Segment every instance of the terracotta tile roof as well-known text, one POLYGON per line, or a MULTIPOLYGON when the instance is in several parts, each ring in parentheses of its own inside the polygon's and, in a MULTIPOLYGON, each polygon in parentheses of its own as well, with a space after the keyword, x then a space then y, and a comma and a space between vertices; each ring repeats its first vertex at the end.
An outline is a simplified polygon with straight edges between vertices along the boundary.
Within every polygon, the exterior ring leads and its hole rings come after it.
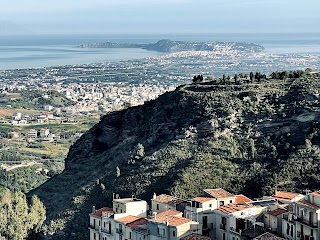
POLYGON ((95 211, 95 213, 90 214, 93 215, 97 217, 101 217, 104 211, 105 212, 113 212, 113 209, 111 208, 106 207, 99 209, 95 211))
POLYGON ((181 212, 169 209, 169 210, 166 211, 155 215, 155 220, 158 221, 162 221, 167 220, 165 219, 169 216, 174 216, 181 217, 182 215, 182 213, 181 212))
POLYGON ((243 210, 254 207, 254 205, 250 204, 246 203, 248 204, 236 204, 230 203, 232 204, 226 204, 228 205, 221 206, 214 211, 219 211, 223 213, 228 214, 243 210))
POLYGON ((180 217, 170 217, 168 220, 168 225, 171 226, 179 226, 189 222, 191 222, 191 220, 186 218, 180 217))
POLYGON ((148 224, 148 220, 145 218, 140 218, 136 220, 127 224, 126 225, 130 227, 135 227, 148 224))
POLYGON ((242 195, 236 195, 236 199, 235 203, 240 204, 238 203, 243 203, 252 202, 252 200, 245 196, 241 194, 242 195))
POLYGON ((173 196, 164 194, 160 194, 162 195, 156 196, 156 198, 154 200, 161 203, 164 203, 172 205, 177 204, 183 201, 183 200, 177 198, 173 196))
POLYGON ((280 208, 278 208, 274 210, 269 212, 270 215, 277 216, 284 213, 288 212, 288 210, 280 208))
POLYGON ((318 191, 314 191, 316 192, 310 193, 316 196, 320 196, 320 192, 318 191))
POLYGON ((199 202, 199 203, 203 203, 214 199, 215 198, 205 197, 196 197, 192 199, 192 201, 199 202))
POLYGON ((297 202, 298 204, 309 208, 315 210, 319 210, 320 208, 319 206, 312 204, 303 199, 301 200, 300 200, 297 202))
POLYGON ((115 221, 120 222, 126 224, 133 222, 141 218, 135 216, 129 215, 130 216, 123 217, 115 220, 115 221))
POLYGON ((219 188, 215 189, 204 189, 203 191, 205 192, 211 196, 215 198, 222 198, 233 197, 234 195, 230 193, 223 189, 219 188))
POLYGON ((152 219, 149 221, 157 222, 165 224, 167 224, 170 226, 178 226, 192 221, 190 219, 184 218, 182 217, 182 213, 178 211, 172 210, 167 210, 167 211, 157 214, 154 219, 152 219))
POLYGON ((299 193, 287 192, 281 191, 277 191, 275 195, 272 196, 272 197, 285 200, 289 200, 289 201, 293 199, 294 198, 299 195, 299 193))
POLYGON ((255 238, 258 240, 285 240, 285 239, 275 235, 271 233, 267 232, 268 233, 265 233, 255 238))
POLYGON ((182 238, 182 240, 215 240, 207 236, 203 236, 198 234, 192 233, 182 238))

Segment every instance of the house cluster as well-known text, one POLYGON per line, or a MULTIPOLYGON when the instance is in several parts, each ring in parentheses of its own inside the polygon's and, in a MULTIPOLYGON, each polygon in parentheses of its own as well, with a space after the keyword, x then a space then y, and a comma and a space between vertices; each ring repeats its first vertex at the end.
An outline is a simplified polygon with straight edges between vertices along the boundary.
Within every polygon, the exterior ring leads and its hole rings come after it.
POLYGON ((134 198, 113 198, 113 208, 103 208, 96 210, 94 206, 90 215, 89 229, 90 233, 90 240, 208 240, 281 240, 285 239, 292 240, 320 240, 320 192, 305 193, 306 195, 290 192, 276 191, 273 196, 266 196, 260 199, 252 200, 243 195, 234 195, 223 189, 204 189, 200 195, 188 200, 184 200, 165 194, 158 195, 154 194, 149 209, 146 201, 134 198))
POLYGON ((50 132, 50 129, 46 128, 43 128, 39 129, 30 129, 25 133, 11 132, 10 134, 10 138, 13 139, 20 139, 25 140, 29 142, 37 141, 44 142, 52 142, 56 141, 60 139, 60 135, 56 134, 50 132))
POLYGON ((49 123, 49 121, 56 120, 56 117, 52 114, 54 113, 46 112, 42 112, 38 114, 32 115, 27 114, 23 114, 20 112, 14 112, 11 117, 11 124, 14 125, 27 125, 34 124, 34 125, 38 124, 42 124, 49 123))

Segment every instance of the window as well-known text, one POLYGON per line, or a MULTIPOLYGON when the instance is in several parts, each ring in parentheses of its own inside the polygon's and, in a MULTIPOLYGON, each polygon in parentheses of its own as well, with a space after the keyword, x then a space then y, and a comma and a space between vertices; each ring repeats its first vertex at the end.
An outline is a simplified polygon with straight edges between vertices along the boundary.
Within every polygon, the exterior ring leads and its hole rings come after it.
POLYGON ((174 229, 172 233, 173 237, 177 236, 176 235, 176 233, 174 229))
POLYGON ((220 201, 219 204, 219 206, 223 206, 224 205, 224 201, 220 201))
POLYGON ((232 240, 235 240, 235 237, 232 237, 232 240))
POLYGON ((212 208, 212 204, 209 204, 209 208, 212 208))
POLYGON ((133 233, 129 232, 129 239, 132 239, 132 234, 133 233))
POLYGON ((232 200, 230 200, 230 203, 232 203, 232 200))
POLYGON ((159 210, 159 204, 156 205, 156 210, 159 210))
POLYGON ((104 222, 104 228, 106 228, 106 222, 104 222))
POLYGON ((223 240, 226 240, 226 235, 227 234, 223 233, 223 240))
POLYGON ((96 240, 96 233, 94 233, 94 240, 96 240))

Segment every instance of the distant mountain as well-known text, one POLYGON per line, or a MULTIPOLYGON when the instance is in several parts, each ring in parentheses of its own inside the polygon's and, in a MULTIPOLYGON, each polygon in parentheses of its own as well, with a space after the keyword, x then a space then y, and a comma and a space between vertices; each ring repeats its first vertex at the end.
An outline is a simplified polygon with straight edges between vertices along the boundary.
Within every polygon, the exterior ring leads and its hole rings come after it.
POLYGON ((251 197, 257 197, 267 194, 272 194, 276 186, 283 190, 301 191, 306 188, 314 190, 320 187, 320 115, 319 111, 320 95, 320 74, 303 74, 283 72, 280 79, 258 79, 249 80, 242 75, 235 81, 224 80, 181 86, 174 91, 163 94, 158 99, 148 102, 143 105, 116 112, 109 113, 70 148, 63 173, 51 179, 29 194, 37 194, 44 203, 48 212, 46 229, 50 234, 62 229, 57 239, 88 239, 87 226, 92 205, 98 207, 111 206, 112 193, 119 193, 121 197, 135 196, 150 200, 153 193, 169 193, 184 199, 189 199, 200 194, 201 189, 222 187, 233 193, 243 193, 251 197))
POLYGON ((185 51, 214 51, 219 50, 224 47, 230 50, 235 50, 247 52, 259 52, 265 49, 257 44, 250 43, 228 42, 195 42, 175 41, 164 39, 157 42, 158 43, 150 44, 141 44, 119 43, 114 43, 110 42, 102 43, 98 43, 84 44, 77 47, 84 48, 140 48, 155 51, 167 53, 185 51))

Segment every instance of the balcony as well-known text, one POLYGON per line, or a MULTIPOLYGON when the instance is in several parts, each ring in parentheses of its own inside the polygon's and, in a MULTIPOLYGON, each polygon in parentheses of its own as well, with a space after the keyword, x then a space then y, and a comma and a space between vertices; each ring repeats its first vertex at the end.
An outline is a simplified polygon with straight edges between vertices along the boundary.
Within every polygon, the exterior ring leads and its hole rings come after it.
POLYGON ((241 235, 241 231, 243 231, 241 229, 237 229, 233 227, 230 227, 230 231, 237 234, 241 235))
POLYGON ((283 214, 283 219, 289 222, 294 223, 296 218, 296 216, 291 214, 290 218, 289 219, 289 214, 283 214))
POLYGON ((317 222, 307 220, 302 217, 297 217, 296 221, 300 223, 310 227, 313 228, 317 228, 318 226, 317 222))
POLYGON ((220 229, 225 230, 226 230, 226 224, 220 224, 220 229))
POLYGON ((157 238, 164 239, 166 238, 166 235, 164 234, 157 234, 157 238))
POLYGON ((102 228, 101 231, 101 232, 105 234, 113 236, 111 235, 113 235, 113 231, 111 229, 110 231, 106 229, 102 228))
POLYGON ((118 234, 123 235, 123 230, 122 229, 118 229, 117 227, 116 232, 118 234))

